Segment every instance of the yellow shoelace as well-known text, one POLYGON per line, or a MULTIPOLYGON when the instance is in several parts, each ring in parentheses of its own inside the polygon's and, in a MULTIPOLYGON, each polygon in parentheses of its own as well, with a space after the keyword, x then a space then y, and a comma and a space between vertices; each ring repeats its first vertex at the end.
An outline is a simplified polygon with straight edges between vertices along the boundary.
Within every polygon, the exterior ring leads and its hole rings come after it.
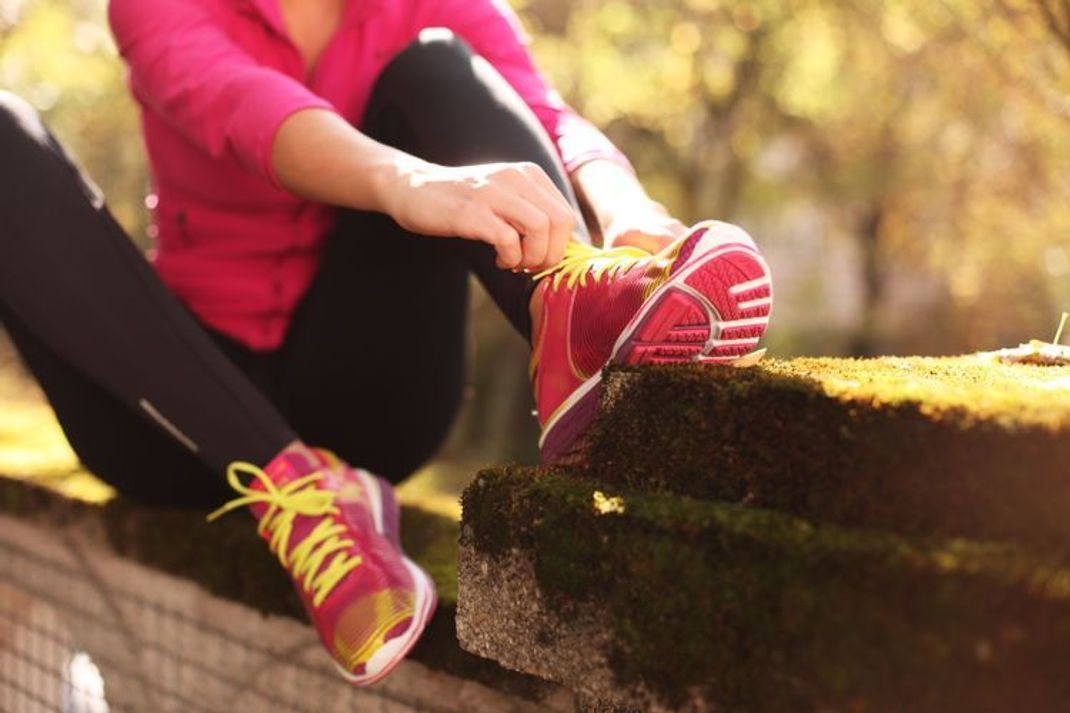
POLYGON ((569 288, 575 287, 577 282, 582 286, 586 286, 587 277, 589 273, 596 282, 606 275, 612 276, 621 271, 628 269, 654 256, 644 250, 632 247, 618 247, 606 249, 598 248, 581 242, 573 241, 567 245, 563 260, 556 266, 535 275, 535 280, 552 275, 551 287, 556 290, 564 280, 569 288))
POLYGON ((323 477, 321 473, 313 473, 278 487, 261 468, 246 462, 235 462, 228 466, 227 479, 232 488, 243 495, 228 502, 207 516, 212 521, 232 510, 255 503, 267 504, 268 508, 258 522, 258 530, 262 533, 270 533, 269 547, 279 560, 313 597, 313 604, 318 607, 340 581, 350 572, 362 564, 360 555, 348 555, 343 551, 355 544, 352 540, 342 537, 346 527, 325 517, 339 513, 334 504, 334 494, 317 488, 312 485, 323 477), (299 515, 324 518, 291 552, 287 553, 295 519, 299 515), (255 490, 242 484, 238 474, 250 475, 264 485, 264 491, 255 490), (323 567, 329 556, 331 560, 323 567))

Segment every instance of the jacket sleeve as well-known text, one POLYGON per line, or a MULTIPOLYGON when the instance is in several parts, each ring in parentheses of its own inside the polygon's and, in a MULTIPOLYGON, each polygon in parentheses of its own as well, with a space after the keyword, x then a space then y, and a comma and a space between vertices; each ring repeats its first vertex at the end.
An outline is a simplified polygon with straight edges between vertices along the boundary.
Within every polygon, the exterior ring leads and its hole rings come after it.
POLYGON ((234 155, 246 168, 280 187, 272 166, 271 151, 276 132, 283 121, 294 112, 307 108, 333 109, 331 104, 285 73, 259 63, 234 42, 208 10, 194 0, 110 0, 109 19, 120 53, 129 65, 130 85, 137 99, 187 139, 212 156, 234 155))
POLYGON ((524 31, 517 16, 504 0, 431 0, 425 3, 427 11, 425 25, 446 27, 465 40, 498 70, 531 109, 554 141, 567 171, 571 173, 584 163, 597 158, 613 160, 634 173, 631 164, 621 151, 598 129, 568 106, 536 67, 528 49, 529 38, 524 31))

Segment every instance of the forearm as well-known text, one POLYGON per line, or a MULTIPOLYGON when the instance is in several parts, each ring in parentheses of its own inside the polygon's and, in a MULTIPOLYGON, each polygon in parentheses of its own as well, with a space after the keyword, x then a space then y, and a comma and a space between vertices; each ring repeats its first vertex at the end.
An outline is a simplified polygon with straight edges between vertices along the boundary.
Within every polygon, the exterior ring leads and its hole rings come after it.
POLYGON ((282 123, 276 135, 272 149, 273 167, 282 185, 294 194, 313 201, 361 210, 388 212, 386 185, 402 172, 424 163, 419 159, 367 137, 335 113, 326 110, 312 109, 294 113, 282 123))
POLYGON ((559 262, 576 224, 571 208, 543 170, 533 163, 503 163, 450 167, 427 162, 369 138, 330 110, 312 109, 295 112, 281 123, 272 145, 272 169, 284 188, 310 201, 386 214, 407 231, 421 235, 473 239, 493 245, 501 268, 541 271, 559 262))

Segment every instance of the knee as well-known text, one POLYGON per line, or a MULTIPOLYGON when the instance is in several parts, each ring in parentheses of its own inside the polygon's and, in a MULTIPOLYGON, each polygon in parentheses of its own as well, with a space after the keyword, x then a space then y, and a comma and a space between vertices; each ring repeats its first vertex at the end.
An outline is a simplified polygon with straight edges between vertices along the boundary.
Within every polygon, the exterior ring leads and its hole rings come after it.
POLYGON ((40 122, 37 112, 31 104, 17 95, 9 91, 0 89, 0 119, 4 124, 21 125, 32 125, 40 122))
MULTIPOLYGON (((419 36, 392 58, 379 75, 366 110, 365 130, 376 131, 377 118, 388 108, 399 109, 410 118, 427 112, 430 105, 445 100, 456 101, 463 88, 477 83, 475 65, 476 54, 464 40, 446 28, 429 28, 420 32, 419 36)), ((388 134, 397 130, 393 117, 379 117, 391 127, 385 130, 388 134)), ((389 143, 396 139, 384 135, 373 136, 389 143)))
POLYGON ((22 112, 28 109, 33 112, 32 106, 19 96, 7 90, 0 89, 0 112, 7 114, 14 114, 22 112))
POLYGON ((42 121, 35 108, 28 102, 17 95, 8 91, 0 90, 0 148, 0 154, 9 154, 19 143, 26 144, 25 139, 29 138, 35 143, 41 143, 46 134, 42 121))
POLYGON ((415 69, 422 76, 433 76, 438 77, 454 75, 459 71, 470 72, 472 60, 475 54, 468 44, 449 29, 440 27, 423 29, 417 38, 395 57, 391 64, 398 67, 415 69))
POLYGON ((13 185, 17 181, 26 192, 32 185, 38 190, 54 190, 57 175, 62 182, 74 173, 79 188, 95 209, 102 208, 105 199, 99 188, 71 158, 51 133, 37 111, 29 102, 10 92, 0 90, 0 156, 5 160, 0 160, 0 190, 4 190, 4 184, 13 185))

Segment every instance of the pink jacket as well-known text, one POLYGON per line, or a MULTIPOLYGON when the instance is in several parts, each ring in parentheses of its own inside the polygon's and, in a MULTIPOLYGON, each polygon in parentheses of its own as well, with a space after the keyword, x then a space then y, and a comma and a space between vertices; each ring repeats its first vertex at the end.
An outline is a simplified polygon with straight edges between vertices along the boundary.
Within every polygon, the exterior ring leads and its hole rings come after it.
POLYGON ((449 27, 493 64, 526 101, 554 140, 568 171, 597 156, 627 162, 600 132, 566 106, 533 65, 519 21, 502 0, 350 0, 342 24, 307 80, 302 57, 287 36, 277 0, 110 0, 110 22, 121 53, 129 64, 131 89, 142 109, 143 127, 157 198, 154 219, 158 240, 153 262, 163 281, 207 324, 257 350, 272 350, 282 343, 294 308, 316 274, 324 237, 334 223, 332 208, 294 196, 280 187, 269 160, 274 136, 282 121, 298 109, 318 107, 334 111, 358 125, 375 79, 390 59, 430 26, 449 27))

